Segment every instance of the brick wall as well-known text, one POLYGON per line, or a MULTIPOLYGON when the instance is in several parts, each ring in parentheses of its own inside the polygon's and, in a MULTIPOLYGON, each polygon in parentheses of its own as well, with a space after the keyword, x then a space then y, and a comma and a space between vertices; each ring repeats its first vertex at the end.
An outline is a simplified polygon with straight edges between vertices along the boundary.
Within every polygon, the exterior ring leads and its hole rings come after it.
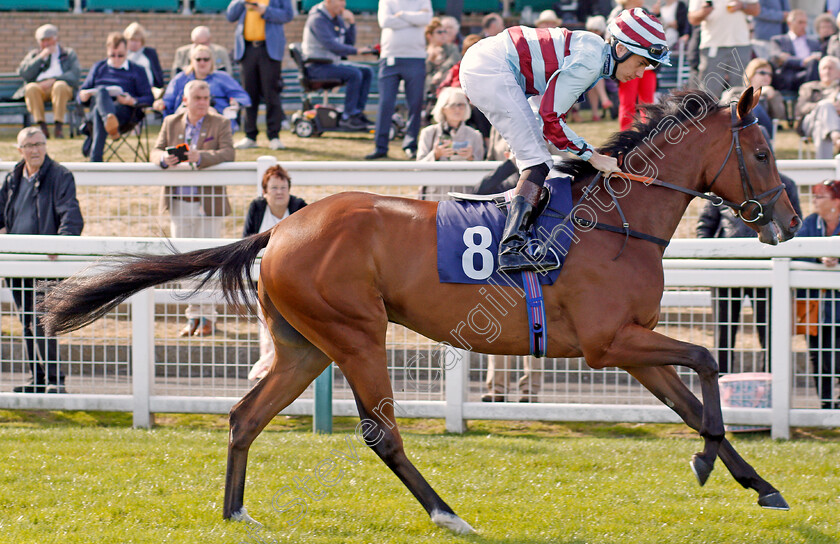
MULTIPOLYGON (((0 35, 0 72, 15 72, 21 60, 27 52, 37 46, 33 33, 41 24, 52 23, 60 28, 60 42, 75 49, 83 68, 87 68, 105 57, 105 37, 111 31, 121 31, 131 22, 136 21, 143 25, 149 34, 147 45, 156 48, 164 70, 170 67, 175 49, 189 42, 190 32, 195 26, 206 25, 211 29, 214 42, 233 49, 234 24, 228 22, 223 14, 182 16, 178 14, 150 13, 120 13, 114 14, 92 13, 77 14, 67 13, 37 13, 7 12, 2 14, 4 30, 0 35)), ((380 31, 375 15, 359 15, 357 19, 357 43, 364 45, 378 43, 380 31)), ((300 15, 286 26, 287 41, 300 41, 306 16, 300 15)), ((468 24, 478 24, 478 16, 464 18, 468 24)), ((284 67, 292 68, 291 60, 287 58, 284 67)), ((366 60, 373 58, 367 55, 366 60)))

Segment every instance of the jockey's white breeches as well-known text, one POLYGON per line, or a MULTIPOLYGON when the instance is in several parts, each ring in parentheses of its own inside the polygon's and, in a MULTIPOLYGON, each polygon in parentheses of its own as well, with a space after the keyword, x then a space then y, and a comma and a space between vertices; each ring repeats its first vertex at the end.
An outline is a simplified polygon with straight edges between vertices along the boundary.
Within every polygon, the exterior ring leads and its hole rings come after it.
POLYGON ((504 42, 500 40, 482 40, 468 49, 461 62, 459 76, 461 85, 472 105, 480 109, 509 145, 515 157, 516 164, 520 171, 544 162, 550 169, 554 164, 542 133, 542 124, 531 107, 524 92, 517 82, 514 74, 506 59, 504 42))

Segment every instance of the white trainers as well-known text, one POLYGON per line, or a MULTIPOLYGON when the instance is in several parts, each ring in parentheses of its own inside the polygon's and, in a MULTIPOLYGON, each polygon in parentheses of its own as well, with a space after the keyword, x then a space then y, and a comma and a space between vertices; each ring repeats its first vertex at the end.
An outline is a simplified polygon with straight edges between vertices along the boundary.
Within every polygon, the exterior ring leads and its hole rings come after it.
POLYGON ((235 144, 234 147, 236 149, 249 149, 258 147, 256 141, 247 137, 244 137, 235 144))
POLYGON ((286 147, 281 141, 279 138, 274 138, 270 140, 269 144, 269 148, 272 150, 282 150, 286 149, 286 147))

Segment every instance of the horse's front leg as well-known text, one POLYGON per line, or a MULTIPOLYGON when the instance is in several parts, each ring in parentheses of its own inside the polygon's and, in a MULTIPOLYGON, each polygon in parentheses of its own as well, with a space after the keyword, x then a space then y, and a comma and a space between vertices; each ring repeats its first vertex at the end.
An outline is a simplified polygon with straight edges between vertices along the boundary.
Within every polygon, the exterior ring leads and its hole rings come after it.
MULTIPOLYGON (((671 367, 641 368, 625 369, 661 401, 671 407, 692 429, 699 430, 701 422, 703 408, 700 402, 681 380, 672 366, 671 367)), ((758 475, 754 468, 739 455, 732 444, 724 438, 719 453, 720 458, 734 477, 743 487, 755 490, 759 495, 758 505, 766 508, 786 510, 790 508, 779 491, 758 475)))
POLYGON ((611 342, 605 346, 594 339, 591 346, 582 340, 584 355, 588 364, 594 368, 621 367, 626 369, 678 365, 690 368, 698 374, 700 380, 703 399, 703 412, 699 432, 704 439, 704 450, 694 455, 691 462, 692 469, 700 484, 704 484, 711 472, 724 436, 724 429, 718 384, 718 366, 710 352, 705 348, 692 344, 675 340, 635 324, 631 324, 622 327, 616 332, 611 342))

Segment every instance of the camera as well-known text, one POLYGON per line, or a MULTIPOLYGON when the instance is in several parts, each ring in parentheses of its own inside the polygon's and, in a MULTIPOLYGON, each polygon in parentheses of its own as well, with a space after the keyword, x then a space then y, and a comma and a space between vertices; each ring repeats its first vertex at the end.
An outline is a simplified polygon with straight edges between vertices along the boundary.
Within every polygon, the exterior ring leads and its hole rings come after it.
POLYGON ((176 146, 168 147, 165 149, 168 154, 177 157, 179 163, 187 161, 187 156, 189 149, 188 143, 182 143, 176 146))

